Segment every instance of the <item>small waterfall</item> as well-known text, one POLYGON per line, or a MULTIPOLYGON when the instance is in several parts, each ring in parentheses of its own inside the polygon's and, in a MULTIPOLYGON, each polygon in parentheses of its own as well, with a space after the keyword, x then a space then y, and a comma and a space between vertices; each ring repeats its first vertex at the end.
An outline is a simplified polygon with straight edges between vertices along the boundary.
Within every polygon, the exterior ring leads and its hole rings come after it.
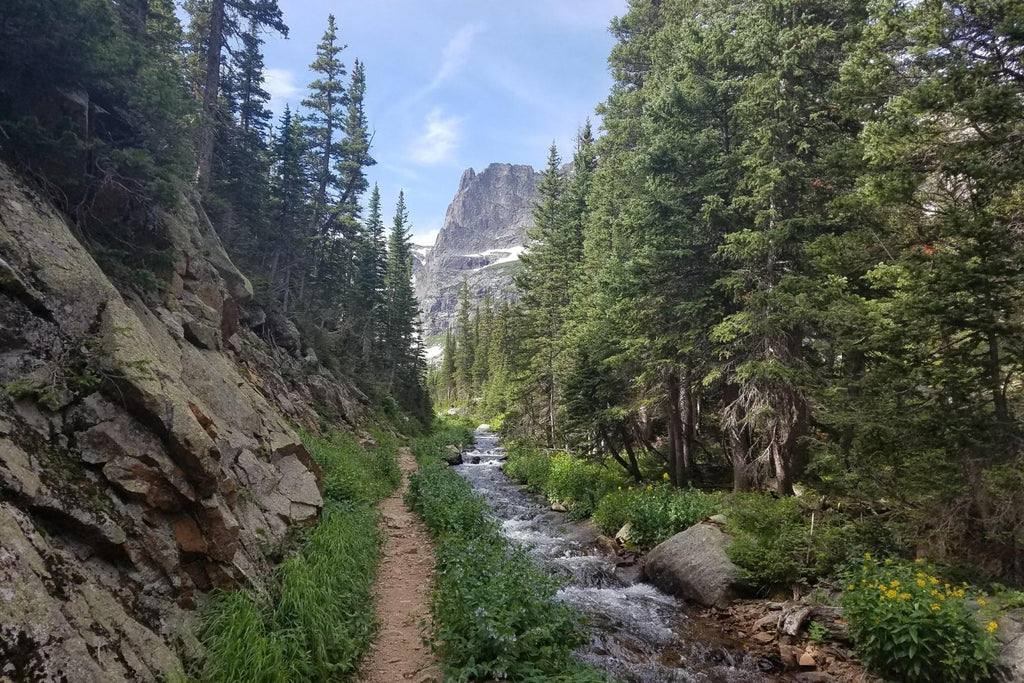
POLYGON ((484 425, 476 430, 474 450, 464 453, 464 464, 455 468, 489 503, 495 517, 501 521, 505 537, 527 549, 534 560, 552 572, 565 577, 567 582, 556 597, 584 612, 595 626, 591 642, 576 654, 579 658, 631 683, 747 683, 776 680, 761 673, 752 658, 719 646, 696 641, 689 633, 693 626, 683 603, 649 585, 635 582, 636 569, 601 553, 594 544, 595 536, 588 526, 573 522, 563 513, 552 512, 506 477, 501 466, 506 457, 497 436, 484 425))

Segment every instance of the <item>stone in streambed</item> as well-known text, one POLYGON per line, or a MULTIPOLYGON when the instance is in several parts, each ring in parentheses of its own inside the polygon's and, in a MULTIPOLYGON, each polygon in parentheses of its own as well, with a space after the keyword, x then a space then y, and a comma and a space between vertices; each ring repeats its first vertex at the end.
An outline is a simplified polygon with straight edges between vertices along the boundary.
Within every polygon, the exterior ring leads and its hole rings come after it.
POLYGON ((444 449, 441 456, 443 461, 452 466, 463 464, 463 459, 461 451, 457 446, 449 444, 444 449))
POLYGON ((732 539, 715 525, 700 523, 677 534, 653 549, 644 560, 642 567, 643 580, 654 585, 665 592, 709 606, 725 606, 735 599, 741 587, 740 570, 727 556, 726 551, 732 539))

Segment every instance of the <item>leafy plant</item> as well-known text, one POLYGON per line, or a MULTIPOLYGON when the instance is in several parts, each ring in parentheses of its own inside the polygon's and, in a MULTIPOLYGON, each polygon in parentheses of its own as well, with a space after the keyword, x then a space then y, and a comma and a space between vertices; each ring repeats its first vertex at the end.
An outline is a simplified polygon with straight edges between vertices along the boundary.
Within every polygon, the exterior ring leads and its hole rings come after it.
POLYGON ((967 601, 973 601, 982 615, 988 613, 988 602, 965 584, 955 586, 941 580, 926 562, 880 561, 867 554, 859 566, 848 573, 842 602, 856 649, 872 669, 881 675, 912 683, 943 681, 967 683, 986 680, 996 657, 995 631, 998 623, 990 619, 984 627, 967 601))
POLYGON ((617 533, 629 520, 629 509, 634 493, 631 488, 618 487, 616 491, 611 491, 601 499, 591 518, 595 525, 605 534, 611 536, 617 533))
POLYGON ((780 585, 790 585, 798 582, 802 576, 801 558, 806 557, 809 519, 805 520, 799 501, 795 498, 775 498, 767 494, 752 493, 735 496, 728 510, 726 530, 734 538, 727 551, 728 555, 744 572, 751 582, 765 589, 780 585))
POLYGON ((630 524, 630 542, 641 548, 650 548, 666 540, 675 534, 698 523, 723 507, 724 500, 721 494, 703 492, 695 490, 674 490, 666 482, 657 486, 649 485, 635 494, 628 503, 627 520, 630 524))
POLYGON ((560 583, 534 565, 523 551, 508 546, 482 497, 473 493, 469 484, 439 461, 444 441, 436 437, 414 441, 413 450, 420 457, 421 471, 411 479, 408 499, 414 509, 421 515, 437 541, 436 583, 432 603, 435 630, 431 642, 442 659, 449 682, 500 679, 523 681, 558 681, 586 683, 606 680, 603 675, 572 659, 572 650, 587 639, 581 615, 553 598, 560 583))
POLYGON ((504 467, 505 473, 515 480, 526 485, 532 493, 545 493, 551 469, 551 457, 547 454, 514 442, 506 445, 507 460, 504 467))
POLYGON ((599 500, 618 486, 621 482, 621 476, 600 464, 579 458, 567 453, 560 453, 551 458, 549 474, 544 488, 550 500, 565 503, 574 517, 581 518, 589 517, 597 507, 599 500))
POLYGON ((812 640, 818 642, 823 642, 829 637, 829 631, 822 623, 815 621, 811 621, 807 628, 807 636, 812 640))

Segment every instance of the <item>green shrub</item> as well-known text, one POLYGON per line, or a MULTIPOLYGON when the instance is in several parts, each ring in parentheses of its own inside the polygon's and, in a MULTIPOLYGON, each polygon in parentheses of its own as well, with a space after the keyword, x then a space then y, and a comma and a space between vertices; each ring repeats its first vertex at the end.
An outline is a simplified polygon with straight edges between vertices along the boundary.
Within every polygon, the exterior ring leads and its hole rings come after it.
POLYGON ((867 554, 857 569, 849 572, 842 602, 855 647, 866 663, 880 675, 909 683, 940 681, 964 683, 986 680, 996 659, 995 620, 983 627, 978 621, 988 611, 986 599, 972 595, 969 586, 953 586, 940 580, 928 564, 887 560, 880 562, 867 554))
POLYGON ((547 454, 514 442, 505 445, 507 458, 504 468, 505 473, 514 480, 527 486, 532 493, 545 493, 551 469, 551 457, 547 454))
POLYGON ((571 658, 572 650, 587 640, 580 613, 553 599, 559 583, 535 566, 522 550, 510 548, 482 497, 473 493, 470 485, 455 473, 441 465, 439 457, 444 444, 437 441, 414 444, 414 450, 420 457, 420 472, 411 478, 408 502, 422 517, 436 540, 435 588, 431 604, 434 620, 432 644, 444 664, 447 681, 470 681, 492 679, 586 683, 606 680, 604 676, 571 658))
POLYGON ((622 484, 621 476, 602 465, 579 458, 567 453, 559 453, 550 459, 550 469, 544 489, 550 500, 564 503, 575 518, 587 518, 596 510, 599 500, 622 484))
POLYGON ((591 518, 595 525, 606 535, 613 536, 629 521, 629 508, 634 492, 631 488, 625 489, 620 487, 616 490, 610 492, 601 499, 591 518))
POLYGON ((670 487, 666 482, 657 486, 649 485, 645 488, 637 491, 630 499, 627 510, 627 520, 630 524, 630 543, 642 549, 649 549, 722 509, 724 500, 721 494, 701 492, 693 489, 677 490, 670 487))
POLYGON ((458 419, 446 416, 435 421, 434 429, 429 435, 413 440, 411 449, 414 455, 418 460, 431 455, 439 454, 442 449, 449 444, 464 448, 471 446, 475 440, 473 430, 464 419, 458 419))
POLYGON ((727 551, 730 559, 737 564, 752 583, 763 589, 794 584, 801 580, 803 574, 800 558, 806 556, 809 525, 798 500, 793 497, 776 498, 763 493, 747 493, 735 497, 728 509, 726 530, 734 538, 727 551))

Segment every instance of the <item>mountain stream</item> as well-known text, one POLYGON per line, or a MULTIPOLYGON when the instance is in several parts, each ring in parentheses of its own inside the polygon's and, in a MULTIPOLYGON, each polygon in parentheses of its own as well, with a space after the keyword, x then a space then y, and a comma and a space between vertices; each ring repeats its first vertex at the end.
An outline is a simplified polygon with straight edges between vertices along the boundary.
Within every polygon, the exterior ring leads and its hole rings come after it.
POLYGON ((538 564, 558 575, 564 576, 567 581, 556 597, 584 612, 594 625, 592 641, 575 653, 580 659, 630 683, 748 683, 779 680, 776 676, 760 672, 757 660, 738 651, 737 643, 715 643, 713 636, 702 629, 683 602, 637 580, 637 569, 614 556, 602 553, 595 544, 596 534, 590 526, 569 520, 564 513, 553 512, 509 479, 501 469, 505 456, 496 435, 483 426, 476 431, 474 449, 463 454, 464 463, 455 468, 489 504, 507 539, 524 547, 538 564))

